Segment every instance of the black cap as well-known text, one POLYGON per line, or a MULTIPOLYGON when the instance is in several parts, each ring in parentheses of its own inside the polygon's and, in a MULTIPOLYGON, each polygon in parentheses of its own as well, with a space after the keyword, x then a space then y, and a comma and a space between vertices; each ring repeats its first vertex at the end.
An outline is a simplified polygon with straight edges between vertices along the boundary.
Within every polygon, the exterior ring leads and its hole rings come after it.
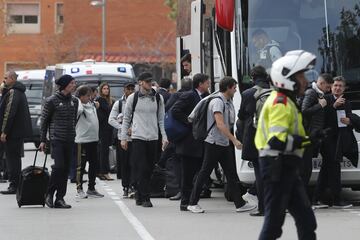
POLYGON ((68 84, 73 80, 75 79, 70 75, 66 75, 68 74, 62 76, 54 82, 56 83, 56 84, 60 86, 59 89, 60 91, 65 89, 68 84))
POLYGON ((141 73, 138 77, 138 81, 142 81, 151 82, 153 78, 152 74, 148 72, 145 72, 141 73))

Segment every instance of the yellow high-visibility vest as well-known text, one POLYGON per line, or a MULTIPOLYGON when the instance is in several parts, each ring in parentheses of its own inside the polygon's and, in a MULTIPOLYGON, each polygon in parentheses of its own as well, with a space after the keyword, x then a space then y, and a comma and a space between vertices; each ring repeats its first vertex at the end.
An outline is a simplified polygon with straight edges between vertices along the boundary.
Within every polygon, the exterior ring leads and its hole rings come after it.
POLYGON ((302 157, 304 149, 290 150, 292 145, 292 135, 298 135, 306 138, 305 130, 302 121, 302 114, 291 99, 282 93, 274 90, 267 99, 262 108, 257 127, 255 142, 256 147, 259 151, 259 157, 270 156, 278 156, 280 152, 279 150, 273 149, 268 145, 269 140, 275 136, 277 139, 286 144, 286 150, 281 153, 302 157))

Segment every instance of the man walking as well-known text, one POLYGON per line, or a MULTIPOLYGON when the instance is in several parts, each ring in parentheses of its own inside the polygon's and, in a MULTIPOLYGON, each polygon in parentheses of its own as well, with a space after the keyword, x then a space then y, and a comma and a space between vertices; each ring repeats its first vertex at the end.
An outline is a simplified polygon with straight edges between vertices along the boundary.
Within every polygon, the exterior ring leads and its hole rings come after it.
POLYGON ((195 140, 192 134, 191 127, 192 127, 188 120, 188 117, 200 100, 204 97, 208 95, 208 89, 210 85, 210 81, 207 75, 199 73, 194 75, 193 80, 193 89, 189 91, 182 93, 170 111, 172 111, 173 117, 189 127, 189 133, 182 139, 175 143, 176 154, 180 155, 181 161, 181 182, 181 194, 180 211, 187 211, 187 207, 189 203, 191 192, 193 188, 193 181, 195 176, 201 168, 203 155, 203 142, 195 140))
POLYGON ((226 177, 228 186, 234 200, 236 211, 239 212, 248 211, 254 209, 256 206, 249 204, 242 199, 240 190, 236 188, 238 179, 235 166, 232 145, 230 145, 230 140, 237 149, 241 149, 242 145, 231 132, 231 129, 235 122, 235 111, 232 99, 236 91, 237 82, 232 77, 224 77, 219 84, 220 92, 217 97, 210 101, 207 112, 207 124, 208 134, 205 140, 204 155, 204 159, 193 189, 191 195, 189 203, 188 210, 194 213, 203 213, 204 211, 198 204, 203 185, 210 175, 210 174, 219 161, 226 177))
POLYGON ((52 165, 52 170, 47 195, 45 201, 46 205, 50 208, 72 208, 64 200, 67 188, 67 181, 71 160, 73 157, 76 133, 75 130, 77 116, 78 100, 74 97, 72 95, 76 88, 75 79, 69 75, 64 75, 55 81, 59 88, 55 94, 46 99, 41 118, 41 139, 40 150, 44 151, 45 149, 47 132, 49 131, 52 158, 54 159, 54 165, 52 165), (56 198, 55 203, 52 199, 56 191, 56 198))
POLYGON ((24 138, 32 135, 32 128, 27 99, 25 93, 26 88, 23 84, 17 81, 17 75, 14 71, 10 71, 5 74, 4 83, 5 81, 5 88, 3 89, 2 98, 0 106, 1 143, 5 144, 6 164, 7 171, 9 178, 9 186, 7 190, 0 192, 3 194, 15 194, 19 183, 19 178, 21 170, 21 157, 23 149, 23 144, 24 138))
POLYGON ((163 97, 153 89, 151 83, 153 78, 151 73, 144 72, 138 78, 140 89, 128 97, 124 111, 123 123, 121 131, 121 145, 124 150, 128 150, 128 134, 131 125, 132 148, 136 150, 132 152, 132 161, 135 167, 136 195, 136 204, 145 207, 151 207, 153 206, 150 200, 150 180, 154 167, 155 163, 158 158, 158 149, 159 129, 162 136, 162 150, 166 147, 168 143, 164 127, 164 119, 165 111, 163 97))
POLYGON ((282 228, 287 210, 294 217, 297 229, 299 240, 315 240, 316 220, 309 200, 305 192, 304 185, 299 175, 299 171, 305 146, 310 144, 310 139, 306 136, 302 121, 302 116, 299 106, 296 105, 296 97, 301 97, 304 93, 307 85, 307 81, 305 77, 305 71, 311 69, 315 63, 316 56, 308 52, 299 50, 289 52, 283 57, 274 62, 271 69, 271 78, 275 89, 267 99, 262 109, 257 128, 255 139, 256 146, 259 151, 260 172, 263 181, 264 193, 265 218, 259 240, 273 240, 281 237, 282 233, 282 228))
POLYGON ((129 129, 127 136, 128 146, 127 150, 122 149, 120 144, 121 138, 121 129, 123 121, 125 107, 127 98, 135 91, 135 85, 132 83, 128 83, 124 88, 124 95, 119 100, 115 102, 112 108, 111 112, 109 116, 108 123, 117 130, 117 137, 119 141, 117 148, 120 148, 117 152, 120 156, 118 157, 119 161, 117 162, 118 170, 118 176, 121 176, 122 183, 123 189, 123 197, 125 198, 133 196, 133 177, 132 175, 133 169, 131 161, 131 153, 132 149, 131 144, 131 126, 129 129))

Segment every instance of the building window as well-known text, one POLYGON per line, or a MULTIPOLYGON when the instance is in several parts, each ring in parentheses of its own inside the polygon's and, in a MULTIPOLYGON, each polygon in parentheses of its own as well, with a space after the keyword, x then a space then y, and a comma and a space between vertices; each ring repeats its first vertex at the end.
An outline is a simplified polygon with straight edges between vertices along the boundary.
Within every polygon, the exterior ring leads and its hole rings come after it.
POLYGON ((24 4, 8 3, 7 6, 7 31, 9 34, 14 33, 27 34, 40 33, 40 17, 39 4, 24 4))
POLYGON ((62 33, 63 31, 64 22, 63 7, 63 3, 56 3, 56 33, 62 33))

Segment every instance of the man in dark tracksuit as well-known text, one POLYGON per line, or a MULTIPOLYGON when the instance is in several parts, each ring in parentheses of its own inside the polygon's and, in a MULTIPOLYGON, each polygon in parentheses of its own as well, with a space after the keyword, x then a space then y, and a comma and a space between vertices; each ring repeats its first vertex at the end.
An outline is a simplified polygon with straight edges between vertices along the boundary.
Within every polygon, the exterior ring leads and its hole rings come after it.
MULTIPOLYGON (((176 153, 182 158, 182 173, 181 196, 180 211, 187 211, 187 207, 189 203, 191 192, 193 188, 193 181, 195 176, 200 170, 203 160, 203 142, 195 140, 192 134, 192 131, 189 131, 188 135, 174 145, 176 145, 176 153)), ((177 120, 187 125, 191 128, 191 125, 188 121, 188 117, 198 103, 208 92, 210 82, 208 76, 203 74, 196 74, 193 78, 193 90, 183 93, 172 108, 173 117, 177 120)))
MULTIPOLYGON (((309 136, 319 136, 322 134, 324 127, 324 116, 325 114, 324 109, 327 104, 326 100, 323 95, 330 91, 331 85, 333 83, 333 79, 331 75, 326 73, 320 75, 316 82, 313 82, 310 88, 306 90, 301 106, 302 113, 304 117, 304 125, 306 132, 309 136)), ((307 187, 312 173, 312 158, 317 156, 319 151, 320 145, 319 141, 314 141, 312 145, 308 146, 305 150, 303 158, 302 177, 305 187, 307 187)), ((320 202, 316 202, 313 204, 320 206, 320 202)))
POLYGON ((6 166, 9 177, 9 186, 7 190, 0 193, 4 194, 15 194, 18 186, 21 169, 21 158, 24 138, 32 135, 32 129, 30 116, 27 99, 25 95, 25 86, 21 83, 17 81, 17 76, 15 72, 11 71, 5 75, 5 87, 3 92, 3 96, 0 107, 1 138, 1 142, 5 144, 6 162, 6 166))
MULTIPOLYGON (((242 150, 242 159, 245 160, 250 161, 253 163, 256 181, 253 187, 257 196, 258 200, 258 211, 249 214, 252 216, 263 216, 264 212, 263 199, 263 192, 258 159, 258 150, 256 149, 254 141, 256 130, 254 126, 254 117, 256 113, 256 105, 257 101, 255 98, 255 94, 259 91, 265 91, 265 89, 270 92, 270 88, 268 76, 264 67, 260 66, 255 66, 251 71, 251 77, 254 82, 255 86, 249 89, 245 90, 242 94, 242 99, 240 108, 238 114, 237 130, 236 132, 237 138, 241 141, 243 145, 242 150)), ((253 195, 249 189, 249 194, 251 193, 253 195)))
POLYGON ((71 95, 75 90, 75 81, 73 77, 69 75, 64 75, 55 81, 60 90, 50 97, 46 99, 41 119, 41 139, 40 150, 45 151, 45 146, 47 131, 49 130, 52 157, 54 158, 54 165, 52 165, 52 171, 48 191, 45 202, 49 208, 72 208, 64 200, 67 187, 67 180, 74 148, 75 142, 74 143, 76 133, 75 130, 76 120, 78 105, 78 100, 71 95), (54 203, 53 196, 56 191, 56 199, 54 203))

